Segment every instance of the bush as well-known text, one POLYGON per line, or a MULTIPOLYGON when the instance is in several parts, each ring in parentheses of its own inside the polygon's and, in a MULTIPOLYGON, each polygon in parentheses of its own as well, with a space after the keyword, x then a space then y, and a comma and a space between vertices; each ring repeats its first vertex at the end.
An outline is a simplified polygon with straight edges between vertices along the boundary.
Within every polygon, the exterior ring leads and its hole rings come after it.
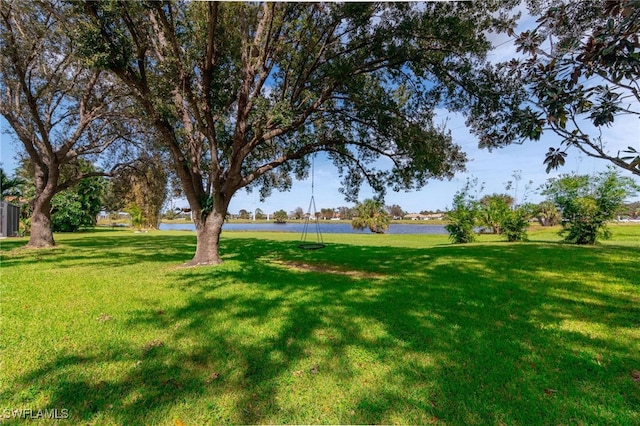
POLYGON ((93 177, 81 181, 73 188, 61 192, 54 196, 52 200, 52 211, 51 216, 52 230, 55 232, 74 232, 82 228, 91 228, 95 226, 96 222, 96 218, 101 209, 101 196, 105 186, 104 179, 100 177, 93 177))
POLYGON ((476 182, 467 181, 463 189, 457 192, 454 197, 452 208, 446 215, 449 222, 444 228, 449 232, 449 237, 453 243, 469 243, 475 241, 476 237, 474 229, 478 215, 479 210, 478 203, 474 196, 470 193, 476 182))
POLYGON ((607 239, 611 235, 606 226, 607 221, 612 220, 623 205, 625 198, 633 194, 639 187, 633 180, 620 176, 611 169, 594 177, 583 175, 564 175, 559 178, 550 179, 541 194, 548 196, 558 207, 562 213, 564 220, 562 224, 563 228, 560 233, 564 238, 565 242, 576 244, 594 244, 598 238, 607 239))
POLYGON ((274 214, 274 219, 276 223, 286 223, 287 219, 288 219, 288 215, 286 211, 281 209, 281 210, 276 211, 274 214))
POLYGON ((514 210, 508 212, 503 219, 501 223, 501 233, 504 234, 509 242, 528 241, 527 230, 529 226, 529 220, 531 216, 529 206, 521 206, 514 210))

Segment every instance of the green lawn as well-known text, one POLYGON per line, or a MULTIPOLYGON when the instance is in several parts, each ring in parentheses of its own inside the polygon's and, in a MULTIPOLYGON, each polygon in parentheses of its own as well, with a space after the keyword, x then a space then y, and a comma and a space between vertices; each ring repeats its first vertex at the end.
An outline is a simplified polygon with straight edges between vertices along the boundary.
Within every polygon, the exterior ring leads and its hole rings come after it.
POLYGON ((156 424, 353 423, 558 425, 601 424, 640 425, 640 226, 613 226, 614 239, 594 247, 563 246, 553 231, 534 231, 531 243, 511 244, 483 235, 479 243, 455 247, 444 236, 360 235, 324 235, 327 248, 313 252, 296 249, 297 234, 225 232, 222 241, 225 263, 220 267, 177 268, 194 254, 195 235, 187 232, 158 232, 143 234, 114 230, 57 236, 58 248, 40 251, 19 248, 26 240, 2 240, 1 259, 0 416, 7 417, 8 409, 48 409, 67 410, 69 424, 156 424))

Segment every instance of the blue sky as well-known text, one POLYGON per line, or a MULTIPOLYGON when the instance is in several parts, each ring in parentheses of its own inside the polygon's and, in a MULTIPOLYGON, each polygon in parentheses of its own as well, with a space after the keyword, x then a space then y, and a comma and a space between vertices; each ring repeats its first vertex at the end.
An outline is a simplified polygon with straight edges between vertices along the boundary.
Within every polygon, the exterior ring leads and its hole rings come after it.
MULTIPOLYGON (((559 139, 552 133, 546 133, 539 142, 527 142, 521 145, 513 145, 491 152, 477 148, 477 139, 465 128, 463 116, 438 110, 437 124, 446 120, 455 142, 461 146, 469 159, 466 172, 457 174, 452 180, 433 180, 419 191, 405 192, 388 192, 385 201, 387 205, 398 204, 407 212, 418 212, 424 210, 444 210, 450 207, 454 193, 460 189, 470 176, 485 184, 483 193, 505 192, 505 183, 513 179, 512 175, 517 171, 521 176, 517 195, 512 188, 510 194, 516 196, 518 202, 538 202, 543 199, 535 190, 548 179, 563 173, 576 172, 583 174, 592 174, 607 169, 608 162, 586 156, 575 149, 570 150, 565 167, 546 175, 543 163, 545 154, 549 147, 559 145, 559 139), (529 181, 533 181, 532 189, 524 200, 524 187, 529 181)), ((258 207, 265 213, 283 209, 288 212, 300 207, 307 210, 311 196, 311 179, 294 182, 291 191, 283 193, 276 192, 261 204, 257 190, 250 194, 241 189, 231 202, 230 213, 237 213, 240 209, 253 210, 258 207)), ((316 159, 314 196, 317 208, 336 208, 342 206, 351 206, 339 191, 340 179, 331 163, 320 153, 316 159)), ((617 117, 613 127, 603 129, 603 137, 607 142, 610 152, 614 153, 629 146, 640 148, 640 121, 637 117, 623 116, 617 117)), ((17 165, 15 159, 18 145, 8 133, 8 123, 0 116, 0 162, 5 171, 11 174, 17 165)), ((510 38, 504 35, 492 35, 492 41, 496 47, 489 57, 494 63, 512 58, 515 52, 510 38)), ((534 20, 525 16, 520 22, 518 31, 531 26, 534 20)), ((365 186, 360 193, 360 200, 372 197, 371 189, 365 186)), ((174 200, 174 206, 187 207, 186 200, 174 200)), ((621 170, 623 176, 633 176, 632 174, 621 170)))

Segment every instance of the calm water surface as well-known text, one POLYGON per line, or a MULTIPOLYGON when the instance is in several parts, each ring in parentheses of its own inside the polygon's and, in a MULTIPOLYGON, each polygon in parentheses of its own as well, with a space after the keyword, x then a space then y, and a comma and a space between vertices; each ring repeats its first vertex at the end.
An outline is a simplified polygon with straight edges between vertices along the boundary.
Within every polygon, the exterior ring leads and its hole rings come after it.
MULTIPOLYGON (((302 233, 304 224, 300 223, 288 223, 284 224, 266 223, 225 223, 222 230, 237 231, 276 231, 283 232, 302 233)), ((448 234, 443 225, 425 225, 403 224, 391 224, 387 232, 389 234, 448 234)), ((352 228, 350 223, 318 223, 320 232, 324 234, 336 233, 340 234, 355 233, 372 233, 368 230, 356 230, 352 228)), ((195 231, 195 224, 174 224, 160 223, 159 230, 186 230, 195 231)), ((316 223, 310 223, 307 231, 310 233, 316 233, 316 223)))

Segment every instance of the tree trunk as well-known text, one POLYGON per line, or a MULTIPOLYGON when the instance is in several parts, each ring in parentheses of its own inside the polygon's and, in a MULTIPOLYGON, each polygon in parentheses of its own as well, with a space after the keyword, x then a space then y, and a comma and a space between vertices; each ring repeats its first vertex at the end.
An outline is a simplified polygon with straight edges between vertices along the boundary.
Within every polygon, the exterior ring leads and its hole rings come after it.
POLYGON ((41 165, 34 160, 35 166, 34 177, 34 181, 36 192, 33 204, 33 210, 31 218, 31 226, 30 239, 26 247, 38 248, 51 247, 55 245, 52 229, 51 218, 51 201, 55 194, 59 175, 59 164, 57 163, 47 166, 41 165))
POLYGON ((52 197, 44 197, 42 194, 34 200, 33 210, 31 218, 31 225, 30 238, 27 247, 40 248, 55 246, 55 242, 53 236, 51 221, 51 201, 52 197))
POLYGON ((198 218, 193 218, 196 225, 197 239, 196 252, 192 260, 186 263, 185 266, 216 265, 222 263, 219 252, 219 240, 226 213, 226 209, 220 209, 224 211, 214 209, 207 217, 204 221, 198 218))

